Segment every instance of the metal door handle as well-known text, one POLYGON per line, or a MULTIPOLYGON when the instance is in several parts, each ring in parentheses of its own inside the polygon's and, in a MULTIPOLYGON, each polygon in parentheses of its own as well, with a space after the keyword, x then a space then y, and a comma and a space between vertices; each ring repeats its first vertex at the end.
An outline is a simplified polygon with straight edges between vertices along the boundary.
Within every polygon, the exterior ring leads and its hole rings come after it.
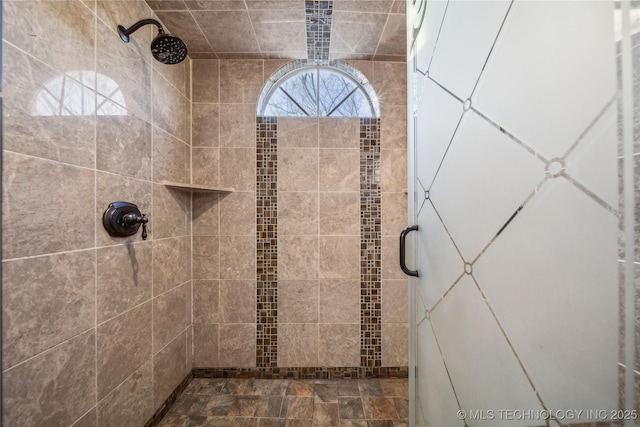
POLYGON ((406 263, 406 253, 405 246, 406 238, 407 234, 413 231, 418 231, 418 225, 407 226, 401 233, 400 236, 400 253, 399 260, 402 271, 406 274, 410 276, 418 277, 419 275, 417 270, 411 270, 407 268, 406 263))

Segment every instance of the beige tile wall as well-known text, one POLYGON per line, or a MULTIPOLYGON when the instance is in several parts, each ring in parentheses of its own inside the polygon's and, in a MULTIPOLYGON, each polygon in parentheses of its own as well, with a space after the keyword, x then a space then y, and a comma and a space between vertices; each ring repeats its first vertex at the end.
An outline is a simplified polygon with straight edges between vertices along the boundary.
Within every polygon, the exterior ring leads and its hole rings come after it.
MULTIPOLYGON (((368 64, 363 66, 363 71, 371 81, 381 101, 381 166, 382 244, 382 366, 408 366, 408 327, 407 318, 408 285, 406 277, 399 268, 398 251, 398 236, 407 224, 406 203, 407 176, 406 97, 406 64, 377 62, 373 65, 373 76, 364 71, 368 64)), ((360 67, 361 61, 354 61, 353 66, 360 67)))
POLYGON ((42 426, 96 425, 101 426, 142 426, 191 369, 191 292, 189 196, 161 185, 162 180, 183 181, 190 176, 188 123, 190 119, 189 65, 165 66, 153 61, 148 47, 154 33, 150 26, 135 32, 129 45, 122 42, 116 32, 116 24, 130 25, 153 14, 144 1, 54 1, 4 1, 3 78, 3 129, 4 157, 3 180, 3 420, 5 425, 42 426), (132 239, 111 238, 102 227, 101 217, 109 202, 121 200, 135 203, 150 217, 148 241, 141 241, 140 233, 132 239), (87 106, 84 115, 33 116, 33 105, 48 83, 62 78, 82 92, 87 106), (123 115, 95 115, 94 106, 117 104, 119 95, 104 85, 105 77, 114 80, 124 98, 123 115))
MULTIPOLYGON (((69 1, 57 3, 35 1, 5 1, 4 74, 3 264, 4 420, 9 425, 70 425, 76 421, 93 425, 137 425, 148 419, 192 367, 255 367, 255 101, 265 79, 285 62, 280 60, 197 60, 170 67, 153 62, 147 47, 154 33, 150 26, 139 30, 125 46, 114 31, 117 24, 129 25, 151 13, 143 1, 69 1), (45 83, 57 78, 78 78, 77 69, 113 79, 124 97, 123 116, 96 115, 32 116, 31 103, 45 83), (101 216, 108 203, 118 200, 134 201, 150 217, 149 240, 110 238, 101 225, 101 216), (233 187, 236 191, 227 195, 187 194, 163 187, 163 179, 233 187)), ((280 330, 280 366, 356 366, 359 346, 358 216, 359 158, 356 120, 298 119, 280 128, 280 330)), ((404 116, 393 107, 386 122, 383 109, 382 162, 384 187, 383 204, 399 204, 399 211, 383 207, 383 222, 390 235, 382 244, 392 246, 404 216, 404 116)), ((383 365, 406 365, 405 343, 396 343, 398 330, 406 327, 404 278, 389 274, 383 282, 383 332, 397 352, 383 357, 383 365)), ((99 82, 83 77, 83 94, 97 104, 115 105, 120 101, 99 82)), ((398 73, 397 86, 403 86, 403 63, 380 67, 381 81, 393 80, 389 74, 398 73)), ((385 83, 381 104, 401 101, 403 89, 385 83)), ((379 65, 363 61, 361 68, 374 83, 379 65)))
POLYGON ((194 183, 233 188, 234 192, 227 194, 194 194, 193 203, 194 351, 195 367, 254 367, 256 363, 256 307, 255 166, 256 162, 255 135, 255 105, 263 80, 263 61, 248 61, 192 60, 193 93, 193 171, 192 178, 194 183))
MULTIPOLYGON (((358 366, 360 362, 360 152, 359 119, 278 118, 278 365, 288 367, 307 366, 358 366)), ((196 367, 222 367, 255 366, 255 250, 255 126, 256 101, 263 83, 285 61, 239 60, 203 60, 193 60, 193 178, 196 183, 232 187, 237 191, 225 196, 200 194, 193 198, 194 268, 194 355, 196 367)), ((383 343, 390 348, 382 353, 382 366, 404 366, 408 365, 407 332, 407 282, 397 266, 397 236, 406 224, 406 114, 405 64, 401 63, 380 64, 366 61, 353 61, 367 75, 380 96, 382 109, 382 129, 381 146, 383 250, 382 303, 383 343)))

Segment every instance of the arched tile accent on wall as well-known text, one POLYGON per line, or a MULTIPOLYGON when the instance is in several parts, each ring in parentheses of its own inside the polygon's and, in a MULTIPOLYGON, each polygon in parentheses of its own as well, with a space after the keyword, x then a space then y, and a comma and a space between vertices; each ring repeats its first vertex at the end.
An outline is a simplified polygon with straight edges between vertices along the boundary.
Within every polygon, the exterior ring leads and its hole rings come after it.
MULTIPOLYGON (((395 234, 404 215, 402 183, 397 185, 395 175, 404 176, 404 168, 399 168, 403 150, 381 133, 382 120, 376 107, 374 117, 277 117, 268 115, 264 109, 256 108, 256 357, 255 368, 242 368, 235 374, 225 371, 225 375, 257 375, 261 377, 322 378, 379 376, 404 377, 408 372, 401 358, 390 358, 383 345, 396 349, 402 347, 402 340, 396 337, 401 316, 389 317, 389 312, 401 308, 400 298, 383 291, 383 280, 400 281, 395 272, 395 234), (397 191, 401 198, 386 198, 403 213, 386 206, 386 235, 382 228, 383 178, 387 195, 397 191), (383 304, 387 308, 385 329, 383 304)), ((295 61, 282 67, 268 79, 257 104, 262 106, 269 88, 296 65, 295 61)), ((387 117, 387 135, 398 130, 397 116, 387 117)), ((383 78, 389 66, 383 63, 378 74, 383 78)), ((219 376, 218 369, 206 375, 219 376)))

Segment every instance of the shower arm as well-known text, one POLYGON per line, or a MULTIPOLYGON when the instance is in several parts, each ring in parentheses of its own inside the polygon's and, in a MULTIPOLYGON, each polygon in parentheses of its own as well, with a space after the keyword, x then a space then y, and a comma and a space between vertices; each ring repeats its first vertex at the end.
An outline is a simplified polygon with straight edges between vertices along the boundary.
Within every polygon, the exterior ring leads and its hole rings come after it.
POLYGON ((130 40, 129 36, 143 26, 151 24, 158 26, 159 34, 165 34, 162 26, 157 20, 153 19, 143 19, 134 24, 126 30, 122 25, 118 25, 118 31, 121 38, 127 44, 130 40))

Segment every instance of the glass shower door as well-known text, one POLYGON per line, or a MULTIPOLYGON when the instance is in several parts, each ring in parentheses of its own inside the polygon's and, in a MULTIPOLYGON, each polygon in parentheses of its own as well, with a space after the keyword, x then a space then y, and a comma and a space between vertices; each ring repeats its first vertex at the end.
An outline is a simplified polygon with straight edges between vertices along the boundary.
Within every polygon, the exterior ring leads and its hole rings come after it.
POLYGON ((409 239, 409 266, 418 270, 420 276, 410 279, 410 393, 412 426, 524 426, 610 422, 634 426, 638 417, 634 404, 634 271, 635 267, 633 158, 636 150, 633 143, 632 68, 635 2, 599 2, 435 1, 417 0, 408 2, 409 222, 419 226, 409 239))

